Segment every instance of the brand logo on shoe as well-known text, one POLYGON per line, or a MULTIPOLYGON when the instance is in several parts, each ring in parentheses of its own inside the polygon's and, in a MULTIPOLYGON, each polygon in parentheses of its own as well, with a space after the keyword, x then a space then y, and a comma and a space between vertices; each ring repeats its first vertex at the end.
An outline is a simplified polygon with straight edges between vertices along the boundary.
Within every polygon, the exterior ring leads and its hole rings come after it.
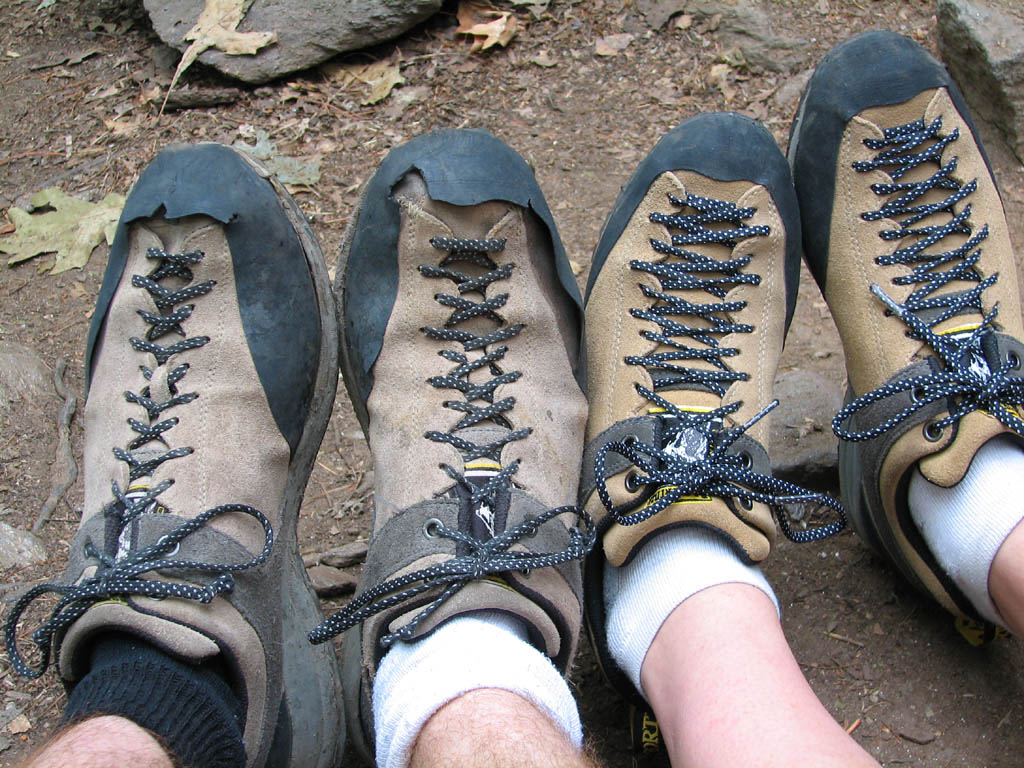
MULTIPOLYGON (((669 493, 676 490, 676 486, 672 485, 663 485, 656 490, 644 503, 639 509, 642 510, 652 506, 669 493)), ((682 496, 666 509, 670 509, 680 504, 700 502, 706 502, 711 500, 711 496, 694 495, 692 496, 682 496)))
MULTIPOLYGON (((122 528, 118 537, 118 544, 114 562, 122 562, 131 551, 134 535, 137 529, 137 520, 133 520, 131 525, 127 525, 122 528)), ((146 485, 133 485, 128 488, 125 497, 129 503, 134 503, 144 498, 149 489, 146 485)), ((145 513, 152 513, 167 512, 166 508, 153 501, 145 509, 145 513)))
MULTIPOLYGON (((483 486, 502 469, 500 464, 491 460, 480 459, 468 462, 465 467, 465 477, 474 485, 483 486)), ((474 515, 484 526, 492 538, 496 535, 495 524, 495 512, 488 503, 485 501, 478 504, 473 511, 474 515)))

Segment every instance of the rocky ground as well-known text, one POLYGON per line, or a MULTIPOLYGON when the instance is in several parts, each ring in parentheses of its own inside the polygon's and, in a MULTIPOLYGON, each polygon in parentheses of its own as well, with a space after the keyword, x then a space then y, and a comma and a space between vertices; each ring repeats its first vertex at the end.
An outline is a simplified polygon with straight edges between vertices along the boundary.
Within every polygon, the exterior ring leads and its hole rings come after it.
MULTIPOLYGON (((432 127, 485 127, 522 152, 535 168, 582 282, 605 215, 633 168, 663 132, 697 112, 730 108, 763 120, 783 148, 800 91, 811 69, 829 47, 861 29, 890 27, 936 49, 935 5, 921 0, 775 0, 760 7, 742 0, 680 3, 620 0, 506 4, 520 27, 508 46, 470 53, 470 39, 458 33, 454 4, 396 40, 257 87, 241 85, 197 64, 186 72, 160 115, 179 55, 159 42, 140 4, 124 0, 13 0, 0 6, 0 208, 26 207, 33 192, 51 186, 95 203, 111 192, 124 194, 143 165, 166 143, 206 140, 255 143, 296 177, 295 195, 311 220, 331 264, 359 187, 389 148, 432 127), (379 81, 397 68, 404 83, 377 101, 365 79, 379 81), (687 11, 658 25, 665 8, 687 11)), ((798 660, 827 709, 884 765, 1017 766, 1024 743, 1024 653, 1016 640, 972 648, 958 635, 949 617, 900 581, 849 532, 822 543, 797 546, 783 540, 765 568, 782 604, 784 625, 798 660)), ((0 596, 60 572, 83 503, 80 478, 60 495, 68 454, 81 463, 84 337, 107 254, 102 245, 84 268, 51 274, 54 256, 36 257, 0 273, 0 522, 24 531, 34 525, 49 497, 60 498, 35 542, 24 542, 0 575, 0 596), (68 394, 78 399, 76 415, 52 383, 61 361, 68 394), (70 423, 68 451, 60 422, 70 423)), ((791 401, 775 418, 775 460, 798 474, 812 467, 818 484, 835 489, 828 422, 844 376, 842 353, 827 308, 807 275, 779 376, 791 401), (811 391, 822 395, 813 410, 806 399, 811 391)), ((301 511, 300 542, 315 575, 343 595, 359 570, 321 552, 366 538, 374 484, 366 444, 341 392, 301 511)), ((10 765, 45 736, 61 712, 63 694, 52 674, 28 684, 0 659, 0 765, 10 765)), ((588 648, 571 674, 593 750, 610 766, 631 765, 625 711, 607 692, 588 648)), ((1008 150, 990 145, 1016 241, 1024 241, 1024 171, 1008 150)), ((325 599, 325 611, 343 603, 343 597, 325 599)), ((736 726, 771 729, 771 722, 736 726)))

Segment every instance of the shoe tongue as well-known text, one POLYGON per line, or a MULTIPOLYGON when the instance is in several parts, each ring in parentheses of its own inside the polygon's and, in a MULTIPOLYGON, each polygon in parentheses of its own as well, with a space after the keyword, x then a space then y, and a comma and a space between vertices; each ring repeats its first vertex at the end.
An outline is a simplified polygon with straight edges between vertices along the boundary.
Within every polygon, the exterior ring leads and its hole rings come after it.
MULTIPOLYGON (((504 530, 507 513, 507 503, 495 503, 485 500, 470 505, 471 512, 468 523, 469 533, 477 539, 484 540, 491 538, 504 530)), ((476 459, 466 463, 464 475, 469 485, 477 489, 483 488, 502 468, 500 464, 489 459, 476 459)), ((467 502, 469 502, 468 494, 466 494, 467 502)))
MULTIPOLYGON (((466 526, 470 535, 480 540, 487 540, 504 531, 506 526, 509 500, 507 488, 496 494, 493 499, 473 502, 467 489, 456 483, 452 491, 455 497, 465 502, 467 515, 461 524, 466 526)), ((462 473, 468 485, 475 489, 483 489, 502 469, 501 455, 502 449, 498 447, 481 457, 464 459, 462 473)), ((459 430, 452 433, 468 441, 481 446, 496 442, 509 434, 511 430, 501 427, 480 425, 459 430)))
MULTIPOLYGON (((133 520, 126 525, 121 526, 117 529, 108 529, 108 536, 112 535, 116 536, 116 548, 108 546, 107 550, 114 549, 114 561, 121 561, 130 553, 133 543, 137 521, 133 520)), ((124 494, 125 499, 128 504, 134 505, 144 498, 149 491, 151 478, 145 477, 132 483, 124 494)), ((160 511, 165 511, 156 500, 151 500, 142 511, 146 513, 152 513, 160 511)))
MULTIPOLYGON (((478 446, 483 446, 500 441, 511 433, 510 429, 495 425, 476 425, 471 427, 453 431, 452 434, 478 446)), ((502 446, 494 449, 485 456, 478 459, 464 459, 466 469, 476 461, 488 460, 495 464, 501 465, 501 458, 502 446)))

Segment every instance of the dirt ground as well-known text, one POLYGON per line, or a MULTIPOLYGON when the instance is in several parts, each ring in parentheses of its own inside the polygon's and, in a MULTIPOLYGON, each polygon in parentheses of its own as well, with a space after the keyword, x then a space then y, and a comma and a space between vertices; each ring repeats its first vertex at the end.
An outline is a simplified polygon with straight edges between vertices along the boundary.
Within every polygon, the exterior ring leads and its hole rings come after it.
MULTIPOLYGON (((540 19, 521 9, 522 30, 509 47, 470 55, 468 40, 455 34, 454 6, 390 44, 345 57, 341 61, 400 60, 406 85, 378 104, 362 106, 364 91, 315 69, 260 88, 242 87, 227 105, 156 113, 177 59, 155 37, 139 4, 124 0, 62 0, 38 11, 36 0, 0 1, 0 212, 47 185, 96 201, 112 190, 124 194, 143 165, 166 143, 206 140, 233 142, 255 127, 266 129, 282 154, 322 159, 321 182, 295 191, 332 264, 358 188, 390 147, 436 127, 484 127, 514 146, 533 163, 582 282, 604 217, 636 164, 665 130, 701 111, 732 109, 763 119, 783 147, 799 93, 799 80, 833 44, 858 31, 882 26, 902 31, 935 49, 934 5, 916 0, 778 0, 770 4, 776 29, 802 41, 790 72, 729 66, 724 81, 711 75, 713 65, 731 61, 713 21, 696 19, 689 28, 651 31, 630 0, 553 1, 540 19), (635 36, 616 56, 597 56, 595 41, 619 33, 635 36)), ((971 648, 954 629, 949 617, 898 579, 849 532, 822 543, 797 546, 783 540, 765 568, 783 606, 783 623, 798 660, 826 708, 885 766, 1018 766, 1024 746, 1024 652, 1014 639, 971 648)), ((45 273, 52 255, 0 270, 0 340, 32 347, 50 366, 67 359, 69 388, 81 396, 84 337, 106 259, 106 246, 98 248, 86 268, 54 276, 45 273)), ((367 449, 342 389, 306 496, 299 530, 303 552, 317 552, 366 535, 374 482, 367 449)), ((60 471, 55 461, 57 395, 0 412, 0 518, 15 526, 30 527, 60 471)), ((0 659, 0 765, 10 765, 47 734, 62 709, 63 694, 53 674, 26 684, 0 659), (6 725, 15 711, 27 716, 18 726, 6 725)), ((839 384, 844 377, 842 352, 825 304, 806 274, 782 369, 812 370, 839 384)), ((625 710, 608 692, 586 647, 572 673, 590 743, 609 767, 631 765, 625 710)), ((0 596, 59 572, 83 502, 79 479, 43 531, 50 559, 0 575, 0 596)), ((990 145, 1017 243, 1024 240, 1024 171, 1007 153, 990 145)), ((180 88, 239 88, 198 64, 184 76, 180 88)), ((81 459, 81 412, 71 427, 74 455, 81 459)), ((772 729, 773 723, 736 723, 736 728, 772 729)))

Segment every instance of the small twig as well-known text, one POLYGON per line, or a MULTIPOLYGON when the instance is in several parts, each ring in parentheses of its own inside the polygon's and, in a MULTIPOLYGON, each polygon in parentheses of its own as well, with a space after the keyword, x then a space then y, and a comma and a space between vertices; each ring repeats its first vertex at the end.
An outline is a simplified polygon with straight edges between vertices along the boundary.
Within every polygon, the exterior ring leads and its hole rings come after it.
POLYGON ((826 632, 825 635, 830 638, 846 642, 854 645, 863 649, 864 643, 836 633, 832 632, 826 632))
POLYGON ((63 378, 67 365, 66 361, 62 358, 57 361, 54 376, 54 384, 58 395, 65 401, 57 420, 58 439, 55 455, 55 464, 64 466, 63 477, 57 479, 32 528, 32 533, 38 534, 50 518, 64 495, 77 478, 78 472, 72 453, 70 441, 70 425, 77 408, 77 399, 66 387, 63 378))
POLYGON ((64 153, 48 151, 27 151, 11 155, 5 158, 0 158, 0 163, 4 164, 12 161, 29 157, 42 156, 44 157, 49 156, 63 157, 64 153))
POLYGON ((324 488, 321 484, 321 487, 323 492, 313 497, 309 500, 314 501, 326 497, 333 493, 344 490, 352 490, 354 486, 354 483, 349 483, 341 485, 328 489, 324 488))
POLYGON ((902 739, 918 745, 927 745, 936 740, 937 735, 932 735, 927 737, 923 737, 911 734, 908 734, 901 731, 893 731, 898 737, 902 739))
POLYGON ((848 735, 852 734, 862 723, 862 718, 858 717, 849 727, 845 729, 848 735))

